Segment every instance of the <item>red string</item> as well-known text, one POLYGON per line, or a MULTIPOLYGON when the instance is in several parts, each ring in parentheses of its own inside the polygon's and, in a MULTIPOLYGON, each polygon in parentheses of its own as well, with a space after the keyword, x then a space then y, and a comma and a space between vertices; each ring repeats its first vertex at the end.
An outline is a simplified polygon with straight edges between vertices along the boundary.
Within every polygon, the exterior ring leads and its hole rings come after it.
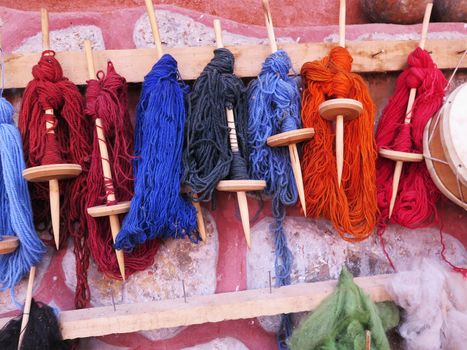
MULTIPOLYGON (((19 116, 19 123, 27 166, 32 167, 45 164, 68 163, 79 164, 82 168, 82 174, 76 178, 60 181, 61 203, 61 223, 60 246, 63 247, 68 237, 72 236, 74 243, 74 249, 76 264, 77 285, 75 295, 75 305, 79 308, 85 307, 89 301, 89 290, 87 282, 87 270, 89 263, 89 252, 85 244, 87 234, 86 227, 86 179, 89 166, 91 125, 90 121, 84 117, 82 96, 76 86, 63 76, 62 68, 54 56, 54 52, 49 50, 43 52, 38 64, 33 67, 32 72, 34 79, 28 83, 23 95, 21 110, 19 116), (53 134, 46 127, 46 121, 53 122, 53 134), (44 112, 50 109, 54 109, 55 117, 44 112)), ((49 198, 48 185, 43 183, 31 183, 30 187, 34 213, 36 223, 50 223, 49 198)))
MULTIPOLYGON (((133 129, 128 112, 127 91, 127 85, 125 79, 116 72, 111 62, 109 62, 106 75, 101 70, 96 75, 98 79, 88 80, 86 95, 86 115, 94 120, 100 117, 102 124, 101 129, 104 133, 108 151, 109 159, 100 156, 99 141, 105 141, 98 138, 97 129, 94 130, 94 137, 91 166, 88 176, 88 192, 86 197, 87 207, 101 205, 104 201, 108 205, 116 204, 120 201, 131 200, 133 188, 132 163, 133 139, 133 129), (112 173, 112 179, 103 176, 102 160, 109 163, 112 173), (109 199, 110 195, 115 195, 115 201, 109 199)), ((87 243, 93 257, 100 271, 113 278, 121 279, 121 277, 113 245, 113 241, 108 218, 94 218, 87 216, 89 235, 87 243)), ((125 269, 127 277, 135 272, 144 270, 152 264, 159 245, 158 240, 151 240, 140 246, 130 253, 125 253, 125 269)))

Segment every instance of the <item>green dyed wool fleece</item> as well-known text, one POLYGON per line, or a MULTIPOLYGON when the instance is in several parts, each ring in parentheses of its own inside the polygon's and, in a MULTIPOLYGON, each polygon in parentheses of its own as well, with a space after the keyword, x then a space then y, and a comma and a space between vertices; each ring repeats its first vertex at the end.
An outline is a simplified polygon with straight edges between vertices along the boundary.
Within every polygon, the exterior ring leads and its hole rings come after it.
POLYGON ((289 343, 291 350, 365 350, 365 330, 371 330, 371 350, 390 350, 390 346, 385 332, 397 326, 399 322, 399 310, 395 304, 391 302, 379 303, 375 305, 362 289, 353 282, 353 277, 345 267, 343 267, 335 292, 323 301, 319 306, 299 327, 293 334, 289 343))

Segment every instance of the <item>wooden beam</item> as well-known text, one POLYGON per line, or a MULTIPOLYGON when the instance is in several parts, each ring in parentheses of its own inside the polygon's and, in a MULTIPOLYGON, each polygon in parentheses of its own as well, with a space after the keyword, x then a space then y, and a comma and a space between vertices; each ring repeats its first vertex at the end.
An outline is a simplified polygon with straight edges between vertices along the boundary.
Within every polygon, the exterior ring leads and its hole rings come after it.
MULTIPOLYGON (((62 334, 65 339, 70 339, 140 331, 191 325, 228 320, 246 319, 261 316, 267 316, 285 313, 293 313, 313 310, 327 297, 335 290, 337 281, 318 282, 292 285, 279 288, 273 288, 271 293, 269 288, 208 295, 187 297, 185 303, 184 298, 132 304, 125 304, 113 306, 99 307, 61 312, 59 318, 62 334)), ((359 277, 353 280, 376 302, 391 300, 385 286, 390 275, 378 275, 369 277, 359 277)), ((4 317, 0 322, 0 329, 10 319, 4 317)))
MULTIPOLYGON (((415 41, 356 41, 347 43, 347 47, 354 58, 353 67, 354 72, 381 72, 402 70, 406 66, 407 56, 419 44, 415 41)), ((141 82, 156 60, 156 49, 129 49, 127 50, 114 50, 94 51, 94 58, 97 68, 104 68, 108 59, 112 60, 118 72, 126 78, 129 83, 141 82)), ((182 78, 188 80, 196 79, 213 55, 214 45, 201 47, 167 48, 165 52, 172 54, 178 61, 182 78)), ((265 58, 271 53, 268 45, 238 45, 226 47, 232 50, 236 58, 235 73, 241 77, 257 77, 265 58)), ((5 58, 5 88, 24 88, 31 79, 31 68, 39 61, 40 53, 28 53, 26 54, 8 54, 5 58)), ((463 50, 467 49, 465 40, 429 40, 426 49, 431 52, 434 60, 440 69, 450 69, 455 67, 463 50)), ((279 46, 290 54, 295 71, 299 72, 304 62, 319 59, 326 55, 335 44, 323 43, 306 43, 304 44, 286 44, 279 46)), ((73 52, 57 52, 57 58, 61 62, 65 75, 76 84, 84 84, 88 76, 84 52, 75 51, 73 52)), ((460 68, 467 68, 467 60, 464 61, 460 68)))

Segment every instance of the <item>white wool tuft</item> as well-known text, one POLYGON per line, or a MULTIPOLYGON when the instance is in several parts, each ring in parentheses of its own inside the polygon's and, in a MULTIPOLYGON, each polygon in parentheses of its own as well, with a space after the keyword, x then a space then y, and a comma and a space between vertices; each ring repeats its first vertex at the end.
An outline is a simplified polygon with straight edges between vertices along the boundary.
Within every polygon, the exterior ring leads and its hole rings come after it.
POLYGON ((399 328, 399 332, 406 342, 407 349, 414 350, 462 350, 467 348, 467 280, 461 274, 451 271, 440 261, 429 259, 423 259, 414 263, 411 270, 397 273, 389 282, 388 289, 395 302, 405 310, 403 322, 399 328))

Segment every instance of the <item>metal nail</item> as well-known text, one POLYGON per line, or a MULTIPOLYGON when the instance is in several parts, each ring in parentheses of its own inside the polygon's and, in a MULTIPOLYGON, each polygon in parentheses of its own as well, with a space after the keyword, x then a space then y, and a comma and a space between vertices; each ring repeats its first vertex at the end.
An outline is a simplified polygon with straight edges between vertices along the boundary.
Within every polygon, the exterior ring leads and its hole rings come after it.
POLYGON ((268 271, 269 279, 269 291, 271 295, 272 293, 272 284, 271 271, 268 271))
POLYGON ((186 292, 184 280, 182 280, 183 293, 184 297, 184 302, 187 303, 186 294, 186 292))

